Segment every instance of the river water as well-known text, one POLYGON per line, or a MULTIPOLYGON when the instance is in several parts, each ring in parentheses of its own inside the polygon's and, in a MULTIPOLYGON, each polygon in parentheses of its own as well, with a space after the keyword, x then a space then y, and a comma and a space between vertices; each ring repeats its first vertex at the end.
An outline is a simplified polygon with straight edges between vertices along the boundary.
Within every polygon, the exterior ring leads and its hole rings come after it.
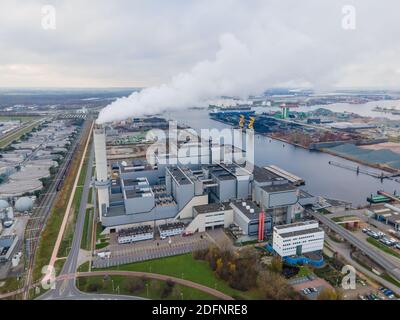
MULTIPOLYGON (((367 204, 366 199, 370 194, 376 194, 377 190, 384 190, 388 192, 400 191, 400 183, 392 180, 384 180, 383 182, 373 177, 362 174, 357 175, 355 172, 334 166, 330 165, 328 161, 333 161, 357 166, 358 164, 344 159, 321 152, 311 151, 259 135, 256 135, 255 144, 255 163, 260 166, 272 165, 276 165, 305 179, 306 185, 302 188, 314 195, 319 195, 334 199, 343 200, 350 202, 355 206, 367 204)), ((204 128, 228 128, 229 126, 219 122, 210 119, 208 115, 208 110, 182 110, 178 112, 170 112, 166 115, 169 119, 173 119, 182 124, 185 124, 197 130, 204 128)), ((377 105, 381 106, 384 104, 375 102, 372 107, 371 104, 358 105, 357 114, 363 114, 361 109, 365 108, 365 114, 371 112, 370 109, 377 105)), ((357 106, 353 105, 343 106, 340 104, 341 111, 353 111, 357 106)), ((373 172, 380 172, 382 171, 361 165, 360 168, 365 168, 373 172)), ((337 105, 323 107, 335 110, 337 105)))

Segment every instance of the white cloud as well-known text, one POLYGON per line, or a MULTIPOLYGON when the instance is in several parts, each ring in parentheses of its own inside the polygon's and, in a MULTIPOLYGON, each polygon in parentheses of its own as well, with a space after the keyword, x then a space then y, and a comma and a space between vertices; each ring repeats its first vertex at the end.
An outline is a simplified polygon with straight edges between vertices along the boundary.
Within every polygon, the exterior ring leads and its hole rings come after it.
MULTIPOLYGON (((2 2, 0 16, 0 86, 152 86, 170 82, 172 77, 192 70, 194 66, 202 61, 214 61, 216 54, 221 47, 219 42, 223 34, 230 34, 249 50, 260 50, 249 54, 256 63, 230 68, 219 66, 224 78, 234 79, 238 72, 252 78, 246 81, 221 84, 223 91, 229 86, 241 93, 256 91, 261 87, 270 85, 308 83, 318 87, 325 87, 333 85, 360 86, 398 86, 400 75, 396 72, 400 67, 397 61, 400 51, 396 43, 400 35, 400 25, 397 18, 400 7, 398 1, 353 0, 351 4, 356 8, 357 25, 355 31, 346 31, 341 28, 342 8, 348 1, 293 0, 269 1, 257 0, 249 1, 219 0, 181 1, 177 0, 157 1, 58 0, 53 2, 57 12, 57 30, 45 32, 41 27, 41 6, 50 2, 39 0, 8 0, 2 2)), ((233 60, 239 57, 226 57, 233 60)))

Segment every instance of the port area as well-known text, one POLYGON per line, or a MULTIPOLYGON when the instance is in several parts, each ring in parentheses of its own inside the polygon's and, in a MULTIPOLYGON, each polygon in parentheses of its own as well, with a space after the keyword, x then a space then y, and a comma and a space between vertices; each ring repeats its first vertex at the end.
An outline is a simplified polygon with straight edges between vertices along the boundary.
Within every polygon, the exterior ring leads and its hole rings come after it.
POLYGON ((400 175, 400 148, 399 135, 393 136, 397 121, 383 121, 373 118, 365 117, 352 113, 341 113, 322 108, 306 112, 296 112, 297 104, 286 108, 291 111, 281 112, 265 111, 259 114, 249 111, 232 108, 228 111, 215 111, 208 113, 211 119, 236 127, 240 124, 241 115, 245 117, 245 126, 249 123, 251 117, 255 118, 254 129, 257 133, 292 145, 314 151, 324 152, 368 166, 383 170, 382 174, 376 174, 376 178, 390 178, 400 175))

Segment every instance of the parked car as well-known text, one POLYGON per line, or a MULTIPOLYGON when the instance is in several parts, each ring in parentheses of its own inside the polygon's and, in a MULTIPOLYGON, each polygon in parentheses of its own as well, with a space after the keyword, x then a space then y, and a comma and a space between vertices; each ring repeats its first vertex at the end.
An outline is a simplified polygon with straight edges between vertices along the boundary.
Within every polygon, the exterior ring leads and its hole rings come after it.
POLYGON ((302 292, 306 295, 308 295, 312 292, 307 288, 303 289, 302 292))

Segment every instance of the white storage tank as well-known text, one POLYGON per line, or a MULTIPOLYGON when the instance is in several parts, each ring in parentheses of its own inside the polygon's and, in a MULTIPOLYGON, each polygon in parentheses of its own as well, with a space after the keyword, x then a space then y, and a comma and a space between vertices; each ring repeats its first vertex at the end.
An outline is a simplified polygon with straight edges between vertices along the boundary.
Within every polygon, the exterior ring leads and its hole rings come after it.
POLYGON ((31 211, 33 207, 33 201, 31 198, 27 197, 22 197, 17 200, 15 204, 15 208, 18 212, 22 212, 31 211))
POLYGON ((8 208, 9 207, 10 207, 9 203, 5 200, 0 200, 0 210, 3 210, 8 208))

